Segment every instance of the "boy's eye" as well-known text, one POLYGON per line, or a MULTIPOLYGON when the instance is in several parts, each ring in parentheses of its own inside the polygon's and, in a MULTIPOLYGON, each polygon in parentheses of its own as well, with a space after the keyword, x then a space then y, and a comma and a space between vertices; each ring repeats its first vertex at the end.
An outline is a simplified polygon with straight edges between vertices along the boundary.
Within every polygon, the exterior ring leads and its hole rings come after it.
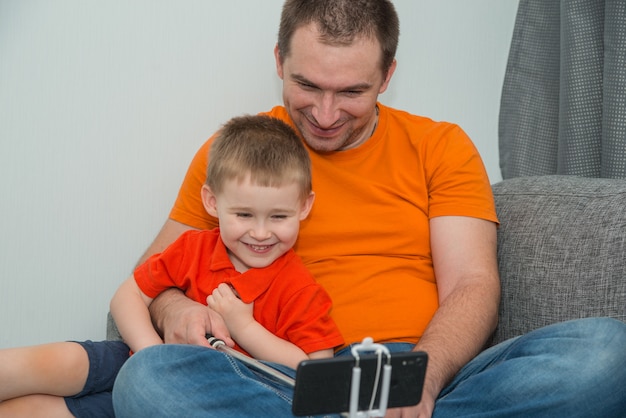
POLYGON ((251 217, 251 214, 249 213, 238 212, 237 214, 236 212, 236 216, 238 217, 247 218, 251 217))
POLYGON ((287 217, 287 215, 272 215, 273 220, 274 219, 278 219, 278 220, 282 219, 286 219, 287 217))

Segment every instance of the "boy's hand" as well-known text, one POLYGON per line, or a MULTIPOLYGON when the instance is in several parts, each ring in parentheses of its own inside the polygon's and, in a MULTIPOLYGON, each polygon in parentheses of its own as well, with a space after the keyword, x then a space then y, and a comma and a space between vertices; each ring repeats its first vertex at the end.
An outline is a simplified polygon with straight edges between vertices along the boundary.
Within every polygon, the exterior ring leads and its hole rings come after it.
POLYGON ((250 323, 254 322, 253 315, 253 303, 247 304, 240 300, 233 288, 227 284, 223 283, 214 289, 213 293, 207 297, 207 306, 221 315, 234 338, 237 332, 242 332, 250 323))

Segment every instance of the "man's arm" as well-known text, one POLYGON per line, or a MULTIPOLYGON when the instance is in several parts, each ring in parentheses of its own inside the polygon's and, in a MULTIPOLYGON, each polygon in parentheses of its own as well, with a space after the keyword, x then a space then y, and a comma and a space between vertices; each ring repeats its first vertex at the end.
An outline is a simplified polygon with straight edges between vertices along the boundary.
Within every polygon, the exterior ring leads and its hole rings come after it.
MULTIPOLYGON (((415 348, 428 352, 429 358, 422 402, 418 406, 402 410, 403 416, 422 417, 431 417, 437 395, 462 367, 479 353, 496 326, 500 296, 500 284, 497 265, 496 226, 493 222, 474 218, 449 216, 433 218, 430 222, 431 236, 431 247, 439 297, 439 308, 415 348)), ((386 416, 400 416, 400 410, 395 410, 386 416)))

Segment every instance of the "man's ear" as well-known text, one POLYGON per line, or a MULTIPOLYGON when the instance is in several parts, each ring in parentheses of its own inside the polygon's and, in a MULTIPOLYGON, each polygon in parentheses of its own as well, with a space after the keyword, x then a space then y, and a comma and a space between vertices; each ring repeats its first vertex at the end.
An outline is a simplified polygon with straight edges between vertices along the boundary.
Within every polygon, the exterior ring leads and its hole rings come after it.
POLYGON ((283 63, 282 59, 280 55, 279 49, 277 44, 274 49, 275 62, 276 66, 277 73, 279 77, 279 78, 284 80, 283 63))
POLYGON ((302 210, 300 214, 300 220, 304 220, 307 217, 311 210, 315 199, 315 194, 316 193, 312 192, 307 197, 303 203, 302 210))
POLYGON ((215 195, 211 190, 208 185, 204 184, 201 190, 201 196, 203 205, 208 214, 214 217, 218 217, 217 212, 216 199, 215 195))
POLYGON ((397 64, 397 63, 396 59, 394 59, 391 64, 386 74, 385 80, 384 81, 379 90, 379 94, 381 94, 385 92, 389 85, 391 79, 395 71, 397 64))

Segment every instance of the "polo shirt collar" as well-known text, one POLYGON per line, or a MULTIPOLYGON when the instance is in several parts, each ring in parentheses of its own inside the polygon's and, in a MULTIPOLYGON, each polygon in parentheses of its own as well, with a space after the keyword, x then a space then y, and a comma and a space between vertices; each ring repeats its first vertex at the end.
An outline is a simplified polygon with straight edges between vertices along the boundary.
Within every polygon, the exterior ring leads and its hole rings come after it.
POLYGON ((290 255, 294 253, 292 249, 274 261, 271 265, 264 268, 252 268, 243 273, 237 272, 229 258, 227 249, 220 237, 216 244, 214 253, 211 262, 210 268, 213 273, 217 273, 221 271, 222 282, 232 285, 244 303, 251 303, 267 290, 274 279, 287 263, 290 255))

